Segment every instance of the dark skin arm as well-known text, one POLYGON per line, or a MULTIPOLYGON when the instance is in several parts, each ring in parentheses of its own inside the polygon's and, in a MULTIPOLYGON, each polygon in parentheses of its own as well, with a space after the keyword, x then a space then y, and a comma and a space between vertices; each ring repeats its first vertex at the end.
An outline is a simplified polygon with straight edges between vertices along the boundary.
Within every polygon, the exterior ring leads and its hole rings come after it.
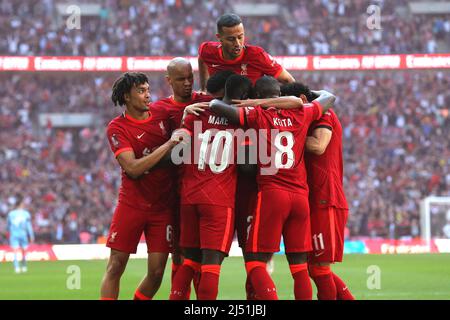
POLYGON ((240 114, 239 109, 231 105, 227 104, 220 100, 216 99, 215 99, 210 102, 210 110, 218 115, 226 117, 230 122, 230 123, 239 125, 240 123, 240 114))
POLYGON ((303 99, 293 96, 284 96, 282 97, 271 98, 261 99, 235 100, 231 102, 236 103, 237 107, 251 107, 259 105, 263 108, 275 107, 278 109, 286 109, 301 108, 303 105, 303 99))
MULTIPOLYGON (((287 97, 282 97, 262 99, 237 100, 233 100, 237 107, 252 107, 258 105, 264 108, 272 107, 276 107, 278 109, 293 109, 302 107, 304 103, 302 99, 294 96, 285 96, 287 97)), ((324 114, 329 108, 333 107, 336 97, 329 92, 324 90, 318 91, 311 91, 318 96, 314 101, 318 101, 322 105, 324 114)))

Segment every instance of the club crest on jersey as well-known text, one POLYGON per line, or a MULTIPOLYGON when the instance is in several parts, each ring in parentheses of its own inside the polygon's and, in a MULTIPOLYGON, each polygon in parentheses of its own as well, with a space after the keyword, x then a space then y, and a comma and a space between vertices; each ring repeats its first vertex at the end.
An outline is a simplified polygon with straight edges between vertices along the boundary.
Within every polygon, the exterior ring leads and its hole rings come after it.
POLYGON ((245 75, 244 76, 248 75, 247 70, 247 64, 241 64, 241 75, 245 75))
POLYGON ((119 146, 119 142, 117 138, 116 139, 116 134, 113 134, 111 137, 111 141, 113 145, 113 146, 117 148, 119 146))
POLYGON ((117 236, 117 232, 113 232, 110 237, 109 241, 110 243, 115 242, 116 236, 117 236))

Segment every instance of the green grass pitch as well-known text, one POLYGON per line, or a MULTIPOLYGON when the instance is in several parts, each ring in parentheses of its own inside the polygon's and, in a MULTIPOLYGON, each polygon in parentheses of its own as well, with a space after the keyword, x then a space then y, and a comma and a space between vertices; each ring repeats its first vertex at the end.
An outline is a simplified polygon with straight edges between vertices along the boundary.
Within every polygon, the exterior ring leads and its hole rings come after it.
MULTIPOLYGON (((347 283, 350 289, 357 299, 366 300, 380 299, 393 300, 422 299, 450 299, 450 254, 381 255, 361 255, 353 254, 344 256, 344 262, 333 266, 333 270, 347 283), (380 270, 379 282, 370 277, 374 276, 373 270, 380 270), (368 289, 368 282, 373 287, 368 289)), ((28 262, 28 272, 23 274, 15 274, 11 263, 0 263, 0 300, 11 299, 35 299, 39 300, 68 299, 98 299, 101 280, 106 266, 106 260, 95 261, 64 261, 28 262), (68 280, 71 275, 67 270, 70 265, 78 266, 80 271, 80 289, 68 289, 67 284, 68 280)), ((238 257, 232 257, 225 260, 222 269, 218 299, 245 299, 244 285, 245 281, 245 273, 242 258, 238 257)), ((120 299, 131 299, 135 289, 145 273, 146 267, 146 260, 130 260, 121 282, 120 299)), ((275 255, 275 271, 272 276, 277 286, 278 294, 280 299, 293 300, 293 282, 284 255, 275 255)), ((169 260, 162 285, 155 298, 159 300, 168 298, 170 287, 170 260, 169 260)))

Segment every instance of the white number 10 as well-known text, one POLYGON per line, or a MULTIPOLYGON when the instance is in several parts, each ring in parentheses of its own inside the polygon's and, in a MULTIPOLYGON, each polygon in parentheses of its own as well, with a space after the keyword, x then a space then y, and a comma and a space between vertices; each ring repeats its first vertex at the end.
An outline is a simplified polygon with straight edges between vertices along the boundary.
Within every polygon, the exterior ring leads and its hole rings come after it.
MULTIPOLYGON (((226 131, 219 131, 214 137, 212 142, 210 155, 209 159, 208 164, 212 172, 219 173, 223 171, 228 167, 229 163, 229 158, 233 140, 233 136, 230 132, 226 131), (222 157, 221 157, 219 165, 216 165, 215 160, 219 151, 221 144, 221 139, 224 139, 222 157)), ((201 140, 201 144, 199 152, 199 156, 198 167, 199 170, 205 170, 205 164, 207 161, 206 156, 207 158, 208 143, 210 139, 211 134, 211 130, 207 130, 203 133, 198 135, 201 140)))

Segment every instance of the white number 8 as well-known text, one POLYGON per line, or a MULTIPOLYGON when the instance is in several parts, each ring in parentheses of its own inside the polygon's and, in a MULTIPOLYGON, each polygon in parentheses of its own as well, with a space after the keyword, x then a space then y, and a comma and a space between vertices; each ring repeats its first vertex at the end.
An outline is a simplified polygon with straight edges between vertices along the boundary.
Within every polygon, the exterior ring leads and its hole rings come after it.
POLYGON ((284 131, 286 132, 281 132, 277 134, 274 140, 275 147, 278 149, 275 155, 275 167, 278 169, 289 169, 294 165, 295 157, 292 147, 294 146, 294 138, 292 132, 284 131), (287 160, 286 164, 282 164, 282 155, 287 153, 287 160), (281 138, 286 138, 287 144, 285 147, 281 142, 281 138))

